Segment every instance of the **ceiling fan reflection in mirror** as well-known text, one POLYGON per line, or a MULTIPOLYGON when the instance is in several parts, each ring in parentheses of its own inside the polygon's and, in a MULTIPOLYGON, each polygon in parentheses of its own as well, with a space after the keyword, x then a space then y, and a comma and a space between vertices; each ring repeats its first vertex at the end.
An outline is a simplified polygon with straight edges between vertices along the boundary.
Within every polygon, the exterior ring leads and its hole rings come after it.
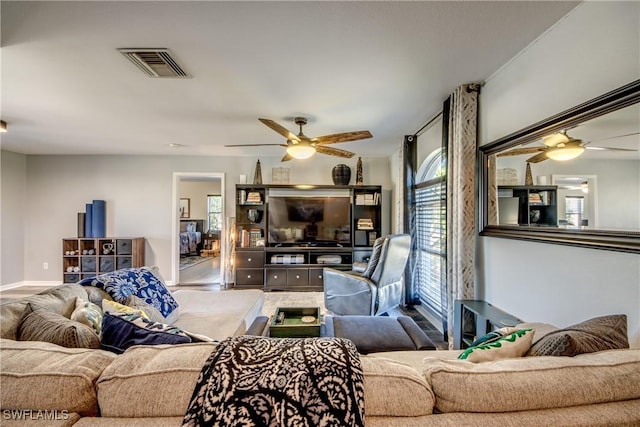
MULTIPOLYGON (((542 138, 543 146, 517 148, 512 150, 497 154, 498 157, 509 156, 514 156, 526 154, 539 153, 525 161, 529 163, 538 163, 545 160, 550 159, 558 161, 565 161, 573 159, 581 155, 585 150, 616 151, 638 151, 634 149, 607 147, 599 147, 587 145, 594 141, 585 142, 569 136, 565 130, 542 138)), ((639 133, 632 133, 597 140, 601 141, 629 136, 635 135, 639 133)))
POLYGON ((305 159, 310 157, 317 152, 323 154, 347 158, 353 157, 355 153, 345 150, 326 146, 326 145, 353 141, 364 139, 371 138, 372 134, 368 131, 357 131, 334 134, 311 138, 303 134, 302 130, 302 126, 307 124, 307 119, 304 117, 295 117, 294 121, 299 127, 299 133, 296 135, 274 121, 269 119, 259 118, 259 121, 286 138, 286 144, 243 144, 225 145, 225 147, 262 146, 280 146, 286 148, 286 153, 281 161, 288 161, 294 159, 305 159))

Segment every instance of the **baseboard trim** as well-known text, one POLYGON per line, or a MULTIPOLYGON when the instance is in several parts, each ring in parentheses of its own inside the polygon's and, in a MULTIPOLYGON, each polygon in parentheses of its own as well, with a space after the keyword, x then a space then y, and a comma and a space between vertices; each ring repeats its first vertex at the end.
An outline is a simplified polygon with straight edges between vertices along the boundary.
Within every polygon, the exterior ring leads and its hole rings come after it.
POLYGON ((23 281, 21 282, 17 282, 8 284, 0 285, 0 291, 4 291, 21 287, 51 287, 58 286, 63 283, 59 281, 58 282, 52 281, 23 281))

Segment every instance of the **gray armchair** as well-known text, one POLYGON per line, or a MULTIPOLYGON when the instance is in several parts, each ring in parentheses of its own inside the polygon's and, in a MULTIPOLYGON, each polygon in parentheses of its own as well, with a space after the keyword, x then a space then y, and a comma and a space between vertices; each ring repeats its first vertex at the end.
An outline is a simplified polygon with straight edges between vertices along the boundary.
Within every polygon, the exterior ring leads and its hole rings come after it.
POLYGON ((369 262, 365 266, 356 264, 353 271, 347 272, 329 268, 324 268, 324 298, 326 308, 337 315, 380 315, 402 303, 404 294, 402 278, 410 250, 411 240, 410 236, 406 234, 396 234, 378 238, 374 244, 369 262))

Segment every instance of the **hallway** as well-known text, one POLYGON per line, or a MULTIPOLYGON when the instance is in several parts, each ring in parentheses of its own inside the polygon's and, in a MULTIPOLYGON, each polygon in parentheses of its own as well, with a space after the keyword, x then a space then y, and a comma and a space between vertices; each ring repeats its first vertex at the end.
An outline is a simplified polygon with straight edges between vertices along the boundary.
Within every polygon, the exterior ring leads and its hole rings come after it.
POLYGON ((220 256, 216 257, 211 257, 209 261, 202 262, 187 268, 179 272, 179 285, 201 285, 220 284, 220 256))

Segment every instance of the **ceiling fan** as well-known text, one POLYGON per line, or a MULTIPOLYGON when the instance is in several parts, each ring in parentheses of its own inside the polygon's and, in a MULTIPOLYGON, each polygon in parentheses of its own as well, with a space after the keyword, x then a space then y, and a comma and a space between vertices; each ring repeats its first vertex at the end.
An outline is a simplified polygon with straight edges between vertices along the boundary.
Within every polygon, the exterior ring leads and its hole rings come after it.
MULTIPOLYGON (((638 151, 634 149, 605 147, 588 146, 593 141, 585 142, 579 139, 573 138, 568 135, 565 130, 560 132, 546 136, 542 138, 543 146, 518 148, 505 152, 497 154, 498 157, 507 156, 513 156, 525 154, 538 153, 525 161, 528 163, 537 163, 549 159, 560 161, 570 160, 579 156, 583 153, 585 149, 607 151, 638 151)), ((635 135, 639 133, 630 133, 632 134, 619 135, 612 137, 600 139, 599 141, 635 135)))
POLYGON ((254 146, 281 146, 286 148, 286 153, 281 161, 288 161, 292 159, 305 159, 310 157, 317 152, 323 154, 347 158, 353 157, 355 153, 345 150, 326 146, 326 145, 371 138, 372 134, 368 131, 357 131, 334 134, 311 138, 303 134, 302 130, 302 126, 307 124, 307 118, 303 117, 295 117, 294 121, 299 127, 299 133, 296 135, 274 121, 269 119, 260 118, 258 120, 287 139, 286 144, 243 144, 225 145, 225 147, 254 146))

